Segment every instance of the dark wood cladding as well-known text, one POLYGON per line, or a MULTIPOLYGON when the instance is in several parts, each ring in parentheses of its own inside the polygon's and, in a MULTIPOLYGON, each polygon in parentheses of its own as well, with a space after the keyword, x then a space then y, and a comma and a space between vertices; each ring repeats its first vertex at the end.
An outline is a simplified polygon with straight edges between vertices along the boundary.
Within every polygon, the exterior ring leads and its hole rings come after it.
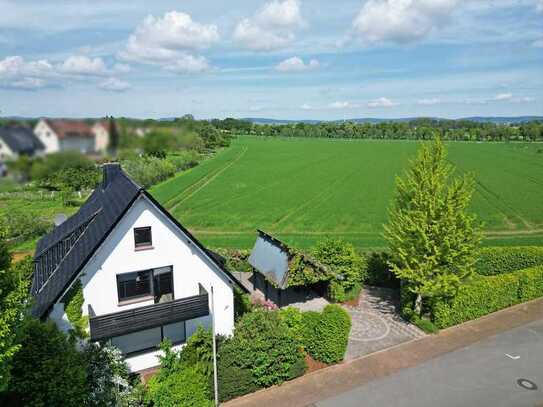
POLYGON ((124 311, 98 316, 90 317, 89 321, 90 325, 91 341, 97 341, 156 327, 168 324, 205 316, 209 314, 208 299, 208 294, 203 294, 162 303, 150 305, 124 311))

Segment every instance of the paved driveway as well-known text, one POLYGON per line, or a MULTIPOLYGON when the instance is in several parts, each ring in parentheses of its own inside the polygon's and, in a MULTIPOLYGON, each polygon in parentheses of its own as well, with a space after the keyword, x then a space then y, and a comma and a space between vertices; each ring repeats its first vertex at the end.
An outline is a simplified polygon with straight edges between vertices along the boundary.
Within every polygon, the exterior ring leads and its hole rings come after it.
POLYGON ((346 355, 347 360, 361 356, 399 344, 406 341, 424 336, 421 330, 403 320, 398 314, 399 302, 396 291, 387 288, 367 287, 362 291, 360 303, 357 307, 345 306, 352 318, 352 328, 346 355))

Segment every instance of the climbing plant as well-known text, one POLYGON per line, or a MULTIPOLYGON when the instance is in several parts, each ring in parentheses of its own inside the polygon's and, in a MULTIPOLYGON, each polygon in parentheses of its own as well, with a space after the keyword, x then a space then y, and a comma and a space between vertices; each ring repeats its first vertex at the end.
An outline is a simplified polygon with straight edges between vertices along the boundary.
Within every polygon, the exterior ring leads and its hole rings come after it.
POLYGON ((65 312, 73 328, 73 333, 79 338, 83 339, 88 337, 88 317, 82 315, 82 308, 84 301, 82 286, 80 280, 77 280, 65 296, 64 301, 65 312))

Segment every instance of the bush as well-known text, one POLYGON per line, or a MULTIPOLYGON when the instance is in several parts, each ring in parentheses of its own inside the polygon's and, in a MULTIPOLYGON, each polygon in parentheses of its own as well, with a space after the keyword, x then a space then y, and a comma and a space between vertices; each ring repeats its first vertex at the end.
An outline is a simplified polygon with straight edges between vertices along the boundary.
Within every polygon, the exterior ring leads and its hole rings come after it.
POLYGON ((76 190, 91 189, 95 187, 100 179, 100 171, 92 161, 80 153, 68 151, 51 154, 42 159, 38 159, 34 161, 30 173, 31 179, 36 181, 43 186, 48 188, 66 190, 76 190))
POLYGON ((218 373, 220 377, 220 386, 221 400, 225 400, 259 388, 279 384, 302 374, 305 370, 305 361, 296 339, 292 337, 286 324, 282 319, 278 311, 266 311, 261 308, 244 315, 237 323, 233 337, 226 340, 219 350, 218 373), (237 377, 238 383, 232 380, 231 377, 237 377))
POLYGON ((236 322, 240 318, 245 314, 253 310, 254 306, 251 301, 250 295, 246 293, 239 288, 234 286, 234 315, 236 322))
POLYGON ((435 325, 440 328, 444 328, 480 317, 515 304, 519 302, 519 276, 515 273, 508 273, 506 274, 491 276, 477 276, 471 281, 461 285, 455 297, 449 300, 442 299, 436 301, 433 307, 433 317, 435 325))
POLYGON ((34 319, 28 319, 23 323, 21 335, 21 348, 12 360, 11 380, 8 388, 11 405, 40 406, 71 406, 78 407, 85 404, 88 391, 85 360, 83 355, 77 351, 74 342, 69 340, 67 336, 60 332, 51 321, 44 323, 34 319))
POLYGON ((313 359, 329 364, 338 362, 343 360, 346 351, 351 325, 351 319, 349 314, 339 305, 332 304, 325 307, 322 314, 314 312, 307 312, 302 315, 304 347, 313 359))
POLYGON ((493 247, 481 249, 479 258, 475 265, 477 273, 483 275, 494 275, 506 273, 539 265, 543 265, 543 247, 533 246, 527 246, 525 247, 493 247))
POLYGON ((319 261, 330 269, 334 276, 329 285, 329 296, 332 301, 343 302, 352 299, 353 294, 358 294, 360 290, 362 282, 366 280, 366 259, 358 253, 351 244, 338 239, 329 239, 319 242, 313 250, 313 256, 319 261))
POLYGON ((303 314, 299 309, 290 306, 285 308, 280 309, 279 312, 281 318, 287 327, 291 336, 296 339, 300 347, 303 347, 303 314))
POLYGON ((518 271, 519 283, 519 302, 525 302, 536 298, 543 297, 543 266, 537 266, 529 269, 518 271))
POLYGON ((18 210, 11 210, 8 215, 4 216, 4 222, 8 238, 27 240, 35 237, 39 237, 47 233, 52 228, 53 224, 45 219, 40 217, 38 213, 18 210))
POLYGON ((99 407, 102 406, 116 406, 127 405, 132 396, 132 386, 130 385, 128 367, 122 356, 121 352, 117 348, 90 343, 84 348, 83 353, 87 367, 87 379, 89 386, 89 392, 86 405, 99 407))
POLYGON ((236 397, 256 391, 260 387, 254 382, 252 372, 249 366, 239 366, 236 356, 238 351, 237 344, 228 339, 220 348, 217 372, 218 370, 219 397, 220 401, 226 401, 236 397))
POLYGON ((152 402, 154 407, 169 407, 173 406, 196 407, 210 407, 213 405, 208 390, 208 380, 198 368, 188 366, 179 368, 170 374, 163 377, 155 376, 151 378, 148 384, 148 401, 152 402))
POLYGON ((369 285, 382 287, 395 288, 399 288, 400 284, 400 281, 390 269, 388 263, 391 259, 391 255, 386 252, 373 252, 367 256, 367 278, 364 283, 369 285))
POLYGON ((152 156, 145 156, 131 159, 122 162, 122 165, 126 172, 141 186, 145 188, 165 180, 171 177, 175 174, 176 170, 175 166, 170 161, 152 156))

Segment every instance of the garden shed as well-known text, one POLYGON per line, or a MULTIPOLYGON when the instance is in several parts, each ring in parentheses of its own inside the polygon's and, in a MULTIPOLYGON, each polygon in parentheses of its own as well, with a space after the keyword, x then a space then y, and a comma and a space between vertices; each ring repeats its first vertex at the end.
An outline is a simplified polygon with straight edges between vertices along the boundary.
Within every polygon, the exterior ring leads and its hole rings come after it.
POLYGON ((278 239, 258 229, 258 235, 254 246, 248 259, 248 263, 253 267, 253 274, 251 278, 253 292, 261 292, 265 300, 271 301, 280 307, 298 303, 304 303, 313 299, 326 297, 328 282, 333 275, 326 267, 308 255, 290 247, 278 239))

